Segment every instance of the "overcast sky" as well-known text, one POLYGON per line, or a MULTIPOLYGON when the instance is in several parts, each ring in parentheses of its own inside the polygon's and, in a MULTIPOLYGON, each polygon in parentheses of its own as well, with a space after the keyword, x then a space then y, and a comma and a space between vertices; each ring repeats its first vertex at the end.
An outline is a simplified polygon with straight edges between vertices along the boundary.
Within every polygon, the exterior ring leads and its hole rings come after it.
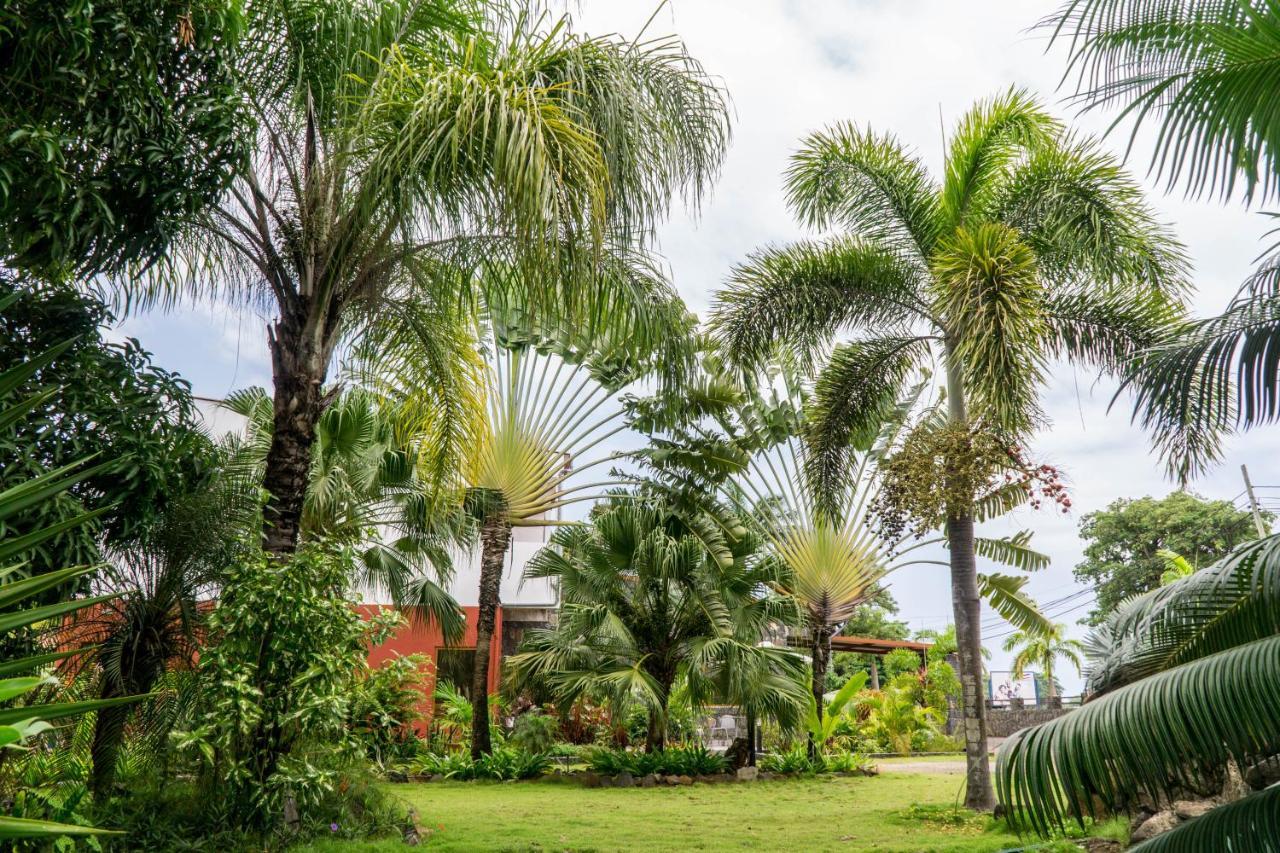
MULTIPOLYGON (((1028 30, 1057 6, 1055 0, 980 0, 677 0, 659 11, 648 32, 680 34, 690 50, 728 88, 735 113, 734 140, 718 187, 697 217, 678 212, 660 233, 677 289, 702 317, 730 267, 758 247, 804 236, 784 208, 780 174, 802 136, 837 120, 851 120, 892 132, 918 152, 935 172, 941 167, 943 135, 972 102, 1017 84, 1037 94, 1077 127, 1099 134, 1107 129, 1108 116, 1076 116, 1057 87, 1065 64, 1060 51, 1045 53, 1045 35, 1028 30)), ((1057 370, 1044 398, 1053 425, 1034 441, 1033 456, 1065 468, 1074 505, 1071 516, 1022 511, 990 533, 1025 527, 1035 531, 1034 545, 1052 555, 1054 565, 1034 576, 1028 590, 1040 601, 1051 602, 1080 591, 1070 571, 1080 559, 1079 517, 1120 497, 1161 496, 1172 490, 1142 433, 1129 425, 1126 403, 1107 411, 1114 387, 1066 367, 1057 370)), ((130 318, 119 331, 138 337, 163 366, 186 375, 199 395, 218 397, 246 385, 270 383, 262 317, 201 309, 130 318)), ((1238 204, 1186 201, 1149 183, 1152 203, 1186 243, 1195 262, 1195 311, 1204 314, 1220 311, 1251 268, 1268 224, 1238 204)), ((1207 497, 1234 499, 1242 492, 1239 464, 1248 463, 1255 483, 1280 485, 1279 431, 1271 428, 1232 440, 1224 464, 1193 487, 1207 497)), ((913 629, 942 627, 951 621, 949 584, 943 567, 921 567, 899 574, 890 586, 913 629)), ((585 32, 636 34, 654 10, 650 0, 582 0, 576 16, 585 32)), ((1087 611, 1088 593, 1049 611, 1072 625, 1087 611)), ((1006 665, 998 636, 1009 629, 988 618, 992 670, 1006 665)), ((1151 148, 1140 140, 1129 160, 1139 177, 1145 174, 1151 148)), ((1117 131, 1106 144, 1123 154, 1128 135, 1117 131)), ((1071 674, 1062 675, 1067 693, 1077 693, 1081 682, 1071 674)))

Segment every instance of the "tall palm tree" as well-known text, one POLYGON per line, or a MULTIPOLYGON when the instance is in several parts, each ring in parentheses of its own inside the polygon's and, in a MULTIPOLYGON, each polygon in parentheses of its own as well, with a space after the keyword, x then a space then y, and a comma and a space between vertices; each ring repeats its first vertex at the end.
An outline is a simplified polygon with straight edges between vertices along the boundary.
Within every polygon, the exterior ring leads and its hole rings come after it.
POLYGON ((1074 667, 1078 676, 1082 672, 1084 648, 1082 642, 1066 637, 1066 625, 1057 622, 1044 632, 1029 632, 1017 631, 1006 638, 1003 647, 1006 652, 1016 652, 1012 662, 1012 670, 1015 678, 1022 678, 1029 666, 1038 666, 1046 682, 1047 696, 1052 699, 1056 694, 1056 689, 1054 672, 1057 660, 1061 658, 1074 667))
POLYGON ((780 596, 767 592, 768 566, 746 559, 757 543, 748 535, 729 542, 730 560, 707 548, 680 515, 642 495, 620 495, 595 509, 588 524, 560 529, 527 566, 526 577, 555 579, 564 601, 556 628, 529 633, 522 651, 508 662, 516 684, 540 683, 567 705, 584 695, 610 699, 619 710, 637 701, 649 711, 646 751, 661 751, 665 746, 668 706, 674 686, 682 680, 696 706, 715 700, 735 702, 749 714, 776 719, 784 728, 796 725, 805 707, 798 656, 784 649, 759 645, 770 624, 787 618, 790 607, 780 596))
MULTIPOLYGON (((1181 184, 1190 195, 1242 196, 1247 203, 1272 201, 1280 196, 1280 117, 1273 109, 1274 93, 1280 84, 1280 7, 1270 0, 1217 0, 1193 3, 1171 0, 1072 0, 1041 24, 1070 47, 1069 77, 1076 77, 1078 101, 1087 108, 1121 108, 1116 124, 1131 118, 1133 134, 1150 121, 1158 123, 1152 170, 1172 187, 1181 184)), ((1153 351, 1133 379, 1139 417, 1152 429, 1172 475, 1183 480, 1202 472, 1219 458, 1222 433, 1234 426, 1251 427, 1280 418, 1280 256, 1273 245, 1222 315, 1195 323, 1153 351)))
POLYGON ((568 20, 466 0, 391 0, 383 2, 257 0, 246 5, 248 31, 235 74, 255 121, 252 156, 221 203, 196 223, 170 259, 126 293, 162 303, 196 295, 264 306, 276 314, 267 333, 273 368, 273 424, 263 483, 271 498, 264 516, 264 546, 269 553, 293 552, 300 534, 317 421, 334 393, 326 385, 331 361, 341 346, 388 321, 413 330, 433 356, 424 384, 433 389, 436 417, 457 428, 441 430, 434 471, 448 471, 467 441, 464 425, 481 404, 468 354, 471 280, 482 270, 512 271, 509 286, 529 294, 538 308, 574 318, 583 299, 600 287, 596 261, 610 239, 628 246, 645 237, 677 193, 695 204, 716 173, 729 135, 723 94, 674 38, 630 42, 575 34, 568 20))
MULTIPOLYGON (((780 350, 805 365, 827 357, 818 381, 815 432, 827 447, 841 448, 882 415, 901 377, 937 359, 945 380, 948 424, 960 431, 987 428, 1013 441, 1023 438, 1044 420, 1036 399, 1049 360, 1062 357, 1118 373, 1180 313, 1175 299, 1185 286, 1186 263, 1181 248, 1147 208, 1137 185, 1094 142, 1069 134, 1026 94, 1014 90, 975 105, 950 135, 941 184, 894 139, 844 123, 806 138, 787 173, 788 202, 808 226, 842 229, 842 235, 759 252, 732 272, 730 288, 719 294, 714 330, 733 360, 755 366, 780 350), (830 348, 838 333, 851 333, 852 339, 830 348)), ((944 511, 964 698, 969 807, 989 808, 993 801, 987 757, 980 658, 979 591, 975 559, 973 502, 962 498, 944 511)), ((954 472, 964 460, 949 458, 945 467, 954 472)))

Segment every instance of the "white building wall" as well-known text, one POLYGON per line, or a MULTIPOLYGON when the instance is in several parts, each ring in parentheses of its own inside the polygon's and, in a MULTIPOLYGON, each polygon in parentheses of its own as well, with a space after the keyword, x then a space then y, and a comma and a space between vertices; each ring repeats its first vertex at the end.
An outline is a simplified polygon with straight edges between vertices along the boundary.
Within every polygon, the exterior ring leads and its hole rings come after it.
MULTIPOLYGON (((500 594, 503 606, 536 607, 555 607, 559 599, 550 580, 540 579, 524 581, 523 574, 525 566, 537 551, 544 546, 554 527, 515 527, 512 532, 511 546, 505 564, 500 594)), ((478 605, 480 562, 479 546, 468 552, 458 552, 453 555, 454 575, 448 591, 462 607, 478 605)), ((196 405, 205 428, 216 441, 229 434, 245 434, 246 422, 243 417, 229 411, 214 400, 198 398, 196 405)), ((361 596, 366 603, 387 604, 386 594, 365 590, 361 596)))

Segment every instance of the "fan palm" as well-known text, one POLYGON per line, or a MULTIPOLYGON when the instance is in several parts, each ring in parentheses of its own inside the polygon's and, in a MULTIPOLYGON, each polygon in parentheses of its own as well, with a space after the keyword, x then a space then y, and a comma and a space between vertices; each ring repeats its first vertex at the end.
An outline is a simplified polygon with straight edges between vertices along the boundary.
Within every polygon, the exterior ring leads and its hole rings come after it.
MULTIPOLYGON (((1194 195, 1216 194, 1225 199, 1239 192, 1247 202, 1275 199, 1280 193, 1280 120, 1273 109, 1273 94, 1280 82, 1280 7, 1270 0, 1216 0, 1189 4, 1180 0, 1073 0, 1041 24, 1070 47, 1069 77, 1077 77, 1077 98, 1087 108, 1121 108, 1116 124, 1131 118, 1133 133, 1151 120, 1159 124, 1151 170, 1194 195)), ((1275 420, 1280 410, 1280 256, 1269 253, 1221 316, 1198 322, 1154 351, 1134 378, 1138 416, 1152 430, 1173 474, 1184 481, 1218 460, 1221 434, 1235 424, 1247 428, 1275 420)))
POLYGON ((439 423, 436 471, 453 468, 482 397, 470 366, 469 301, 473 276, 491 267, 516 273, 508 281, 542 309, 573 318, 598 285, 596 262, 608 239, 630 245, 647 234, 677 193, 695 203, 718 169, 729 132, 723 94, 673 38, 635 42, 577 35, 568 21, 466 0, 397 0, 382 2, 256 0, 246 6, 248 30, 235 74, 256 122, 252 159, 227 194, 138 288, 123 283, 130 296, 162 302, 195 295, 270 306, 276 315, 267 335, 274 376, 271 438, 262 482, 271 499, 264 515, 264 546, 271 554, 292 552, 300 535, 317 422, 332 396, 325 383, 335 350, 388 321, 413 330, 434 357, 427 378, 439 423))
POLYGON ((580 697, 607 698, 620 711, 636 700, 649 711, 646 751, 664 749, 668 707, 674 685, 682 679, 692 702, 698 706, 714 699, 734 702, 750 715, 773 718, 786 728, 798 724, 805 701, 798 677, 801 664, 796 654, 759 644, 770 624, 787 618, 789 605, 774 594, 762 593, 768 580, 767 567, 743 559, 755 545, 749 537, 731 541, 729 561, 708 549, 680 516, 660 504, 621 495, 595 509, 589 523, 561 529, 527 566, 526 577, 551 578, 558 582, 563 602, 557 627, 529 633, 522 651, 508 662, 517 685, 537 683, 551 690, 567 707, 580 697))
MULTIPOLYGON (((451 549, 471 544, 467 529, 451 521, 439 506, 438 483, 430 482, 422 470, 434 435, 416 431, 424 426, 370 392, 357 388, 339 394, 316 423, 314 451, 301 520, 302 537, 320 537, 356 546, 357 586, 389 595, 392 602, 408 611, 412 618, 433 621, 450 641, 460 640, 465 626, 461 610, 445 588, 452 577, 451 549)), ((241 482, 260 483, 273 433, 272 402, 262 389, 254 388, 232 394, 223 405, 248 421, 245 436, 231 440, 229 468, 241 482)))
MULTIPOLYGON (((1241 546, 1221 562, 1125 604, 1089 639, 1091 701, 1065 717, 1025 730, 1001 746, 996 762, 1001 801, 1024 827, 1044 834, 1067 819, 1093 814, 1097 804, 1114 809, 1130 808, 1143 794, 1158 802, 1216 777, 1228 761, 1242 766, 1280 750, 1280 539, 1274 536, 1241 546)), ((1236 849, 1231 839, 1254 840, 1274 838, 1263 829, 1275 817, 1274 788, 1209 813, 1164 835, 1152 849, 1236 849)))
POLYGON ((1012 662, 1012 670, 1015 678, 1022 678, 1029 667, 1038 665, 1045 680, 1048 698, 1053 698, 1056 694, 1055 669, 1057 660, 1061 658, 1073 667, 1079 675, 1083 665, 1084 645, 1079 641, 1066 637, 1066 625, 1057 622, 1044 632, 1032 633, 1017 631, 1007 637, 1003 645, 1005 652, 1015 652, 1012 662))
MULTIPOLYGON (((1148 210, 1138 186, 1093 142, 1069 134, 1025 93, 1011 91, 971 108, 949 139, 941 185, 895 139, 844 123, 806 138, 786 175, 790 206, 808 226, 842 228, 842 236, 761 251, 735 270, 715 309, 714 329, 731 357, 744 365, 758 364, 780 350, 807 366, 828 355, 817 385, 815 433, 825 447, 841 448, 882 416, 900 379, 936 358, 943 364, 948 421, 959 429, 988 428, 1016 441, 1044 420, 1036 399, 1049 359, 1063 357, 1118 373, 1180 313, 1174 298, 1185 287, 1185 260, 1181 248, 1148 210), (854 339, 830 348, 840 332, 853 332, 854 339)), ((990 807, 992 798, 986 755, 979 659, 980 636, 972 506, 948 507, 946 523, 964 697, 969 806, 990 807)))

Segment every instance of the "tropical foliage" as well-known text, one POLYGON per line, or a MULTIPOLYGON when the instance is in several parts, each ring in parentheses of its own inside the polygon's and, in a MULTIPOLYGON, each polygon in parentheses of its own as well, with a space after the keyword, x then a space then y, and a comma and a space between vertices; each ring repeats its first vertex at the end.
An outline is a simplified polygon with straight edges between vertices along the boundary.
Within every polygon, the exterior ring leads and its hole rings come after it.
MULTIPOLYGON (((1181 315, 1176 298, 1186 288, 1183 250, 1145 204, 1140 189, 1095 142, 1069 133, 1027 94, 1014 90, 979 103, 963 117, 947 141, 947 159, 940 183, 896 139, 844 122, 806 138, 787 172, 788 201, 795 215, 808 227, 841 229, 839 236, 760 251, 734 270, 712 318, 715 334, 735 362, 755 368, 778 354, 802 365, 818 365, 812 432, 819 470, 838 470, 851 439, 871 433, 896 401, 899 386, 911 373, 936 361, 943 365, 947 412, 942 438, 953 439, 934 478, 942 484, 970 458, 960 435, 994 433, 1004 444, 1015 444, 1044 420, 1037 399, 1048 359, 1060 357, 1123 374, 1135 353, 1156 340, 1181 315), (836 334, 852 334, 854 339, 835 345, 836 334)), ((982 808, 991 804, 981 703, 974 522, 979 494, 957 494, 945 509, 965 703, 970 773, 966 802, 982 808)))
POLYGON ((1072 666, 1079 676, 1083 665, 1084 647, 1081 642, 1066 636, 1067 625, 1056 623, 1047 631, 1037 633, 1015 632, 1006 638, 1003 647, 1005 651, 1015 653, 1010 664, 1014 678, 1020 678, 1033 666, 1038 667, 1046 685, 1048 698, 1056 696, 1057 684, 1055 673, 1057 660, 1062 659, 1072 666))
MULTIPOLYGON (((1068 819, 1082 820, 1099 805, 1115 809, 1129 809, 1141 795, 1159 803, 1219 777, 1228 762, 1240 766, 1280 751, 1280 722, 1272 672, 1280 663, 1280 630, 1275 599, 1280 562, 1280 537, 1272 537, 1238 547, 1229 557, 1186 578, 1136 599, 1119 609, 1091 637, 1088 688, 1097 697, 1066 717, 1023 731, 1000 747, 997 772, 1001 801, 1024 827, 1044 834, 1068 819)), ((1238 833, 1245 824, 1259 827, 1271 808, 1269 795, 1255 795, 1232 805, 1221 817, 1206 816, 1179 827, 1160 841, 1161 849, 1180 849, 1211 832, 1238 833)))
POLYGON ((730 702, 757 716, 777 719, 783 726, 795 726, 805 705, 798 682, 799 658, 785 650, 758 645, 771 623, 789 618, 788 603, 775 594, 762 594, 771 580, 766 567, 746 559, 756 544, 745 538, 728 542, 731 558, 723 561, 706 548, 686 521, 664 506, 622 494, 594 509, 590 524, 560 529, 527 566, 527 577, 555 579, 563 602, 555 629, 528 632, 522 651, 507 662, 517 685, 543 686, 565 707, 583 696, 608 699, 619 711, 636 702, 648 710, 647 752, 664 749, 671 692, 679 681, 696 707, 714 700, 730 702))
POLYGON ((1076 580, 1097 590, 1097 604, 1088 617, 1091 624, 1098 624, 1127 599, 1155 589, 1169 565, 1161 550, 1176 553, 1193 568, 1204 568, 1224 557, 1235 547, 1258 536, 1250 514, 1223 500, 1210 501, 1180 490, 1160 499, 1149 497, 1115 500, 1104 509, 1081 516, 1080 535, 1085 543, 1083 560, 1073 568, 1076 580))
MULTIPOLYGON (((1192 195, 1242 196, 1246 202, 1274 200, 1280 190, 1280 122, 1272 111, 1270 93, 1280 75, 1280 11, 1267 0, 1221 0, 1205 3, 1117 0, 1072 0, 1043 25, 1071 48, 1069 75, 1078 81, 1078 99, 1089 108, 1120 108, 1117 123, 1130 118, 1135 135, 1143 125, 1157 125, 1153 172, 1192 195)), ((1280 384, 1276 379, 1280 356, 1280 258, 1270 248, 1222 315, 1194 323, 1150 352, 1133 379, 1139 416, 1152 429, 1170 471, 1184 481, 1220 459, 1222 432, 1236 425, 1247 428, 1275 420, 1280 411, 1280 384)))

